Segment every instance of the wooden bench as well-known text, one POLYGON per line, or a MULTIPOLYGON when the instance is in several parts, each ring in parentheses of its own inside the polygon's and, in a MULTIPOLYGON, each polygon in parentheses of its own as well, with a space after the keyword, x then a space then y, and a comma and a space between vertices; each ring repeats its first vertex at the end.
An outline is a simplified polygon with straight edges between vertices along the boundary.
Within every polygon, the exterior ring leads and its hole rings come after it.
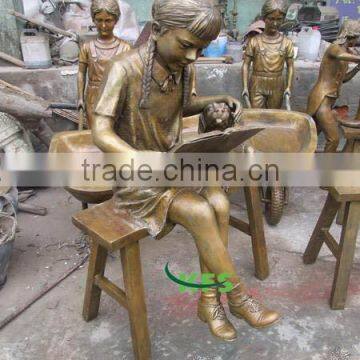
MULTIPOLYGON (((145 295, 141 265, 139 242, 149 235, 146 229, 136 226, 130 217, 125 213, 114 210, 113 201, 111 200, 82 211, 73 216, 73 223, 90 237, 91 247, 83 310, 83 316, 86 322, 96 318, 98 314, 101 294, 103 290, 122 306, 127 309, 129 316, 134 354, 136 359, 144 360, 151 358, 150 341, 147 320, 147 313, 145 301, 145 295), (125 290, 121 289, 104 276, 108 251, 120 250, 125 290)), ((245 188, 246 201, 250 224, 231 216, 231 225, 251 236, 255 263, 256 276, 261 279, 265 279, 269 274, 267 253, 263 227, 260 199, 258 188, 245 188)))
POLYGON ((304 264, 313 264, 316 260, 323 244, 325 243, 337 260, 331 295, 330 304, 332 309, 336 310, 344 309, 346 301, 348 285, 353 262, 360 220, 360 188, 330 188, 326 202, 311 238, 303 257, 304 264), (345 203, 344 224, 343 222, 340 244, 338 244, 330 233, 331 226, 341 205, 345 203))

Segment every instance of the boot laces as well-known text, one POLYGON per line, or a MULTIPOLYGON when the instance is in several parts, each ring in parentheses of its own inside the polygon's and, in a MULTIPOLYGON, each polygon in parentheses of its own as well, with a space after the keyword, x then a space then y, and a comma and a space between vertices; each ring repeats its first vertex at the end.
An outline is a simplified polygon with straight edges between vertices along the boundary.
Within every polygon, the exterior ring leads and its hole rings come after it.
POLYGON ((252 313, 256 313, 261 311, 262 309, 261 304, 255 299, 251 296, 249 296, 244 300, 243 305, 244 305, 250 309, 248 310, 252 313))
POLYGON ((214 309, 212 313, 212 316, 214 320, 219 319, 217 320, 222 320, 226 319, 226 316, 225 311, 222 305, 221 304, 217 304, 219 305, 214 306, 214 309))

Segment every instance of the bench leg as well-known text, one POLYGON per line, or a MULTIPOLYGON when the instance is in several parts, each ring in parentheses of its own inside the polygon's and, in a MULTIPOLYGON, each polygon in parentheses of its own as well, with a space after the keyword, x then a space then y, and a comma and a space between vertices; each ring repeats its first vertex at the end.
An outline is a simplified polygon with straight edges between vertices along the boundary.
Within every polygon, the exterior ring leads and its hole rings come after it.
POLYGON ((151 359, 151 344, 148 329, 147 316, 147 312, 145 300, 145 294, 142 271, 141 264, 139 242, 135 242, 121 249, 121 258, 125 290, 128 304, 128 309, 133 347, 135 358, 137 360, 147 360, 151 359))
POLYGON ((346 301, 348 285, 353 262, 357 236, 359 228, 360 216, 360 202, 353 202, 349 203, 346 203, 345 214, 345 218, 340 242, 339 255, 337 261, 331 297, 331 308, 335 310, 344 309, 346 301))
POLYGON ((334 200, 329 192, 326 202, 316 226, 305 252, 303 256, 303 260, 305 264, 311 264, 315 263, 320 251, 322 246, 324 242, 324 237, 322 229, 329 229, 331 226, 336 216, 338 210, 341 204, 334 200))
POLYGON ((245 187, 244 189, 246 202, 249 221, 250 232, 252 241, 252 245, 254 261, 255 265, 255 276, 261 280, 265 280, 269 275, 269 268, 267 250, 264 232, 263 216, 262 212, 260 194, 258 187, 245 187))
POLYGON ((83 309, 83 317, 86 321, 90 321, 97 317, 100 303, 101 291, 99 287, 95 285, 95 276, 99 274, 102 275, 104 274, 106 262, 107 254, 107 250, 95 242, 91 240, 90 257, 88 268, 88 273, 87 277, 85 295, 83 309))

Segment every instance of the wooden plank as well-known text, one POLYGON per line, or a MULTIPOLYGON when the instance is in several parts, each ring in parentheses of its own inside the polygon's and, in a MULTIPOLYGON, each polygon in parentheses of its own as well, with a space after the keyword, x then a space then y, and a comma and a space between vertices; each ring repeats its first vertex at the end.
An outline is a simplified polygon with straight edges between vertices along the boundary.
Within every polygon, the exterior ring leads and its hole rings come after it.
POLYGON ((147 360, 151 359, 151 346, 148 328, 146 303, 145 302, 145 294, 142 271, 141 264, 139 242, 135 242, 121 249, 121 258, 126 296, 128 300, 128 309, 131 331, 133 348, 135 357, 136 360, 147 360))
POLYGON ((100 275, 96 275, 95 278, 95 284, 104 291, 110 296, 118 302, 119 304, 127 309, 128 305, 126 295, 124 291, 118 287, 112 282, 105 277, 100 275))
POLYGON ((269 268, 267 250, 264 231, 263 217, 260 196, 259 187, 245 187, 244 189, 246 202, 249 221, 250 232, 252 241, 252 245, 254 261, 255 265, 255 275, 259 280, 264 280, 268 277, 270 272, 269 268))
POLYGON ((338 210, 341 204, 335 200, 329 193, 325 204, 313 233, 303 256, 303 262, 306 264, 311 264, 315 263, 325 239, 324 233, 323 229, 330 229, 338 210))
POLYGON ((240 219, 237 218, 233 216, 231 216, 230 219, 230 225, 240 231, 250 236, 251 235, 250 230, 250 225, 240 219))
POLYGON ((105 248, 101 246, 95 241, 91 241, 90 255, 86 285, 84 301, 83 310, 83 316, 86 321, 90 321, 97 317, 99 308, 101 294, 101 290, 95 283, 95 279, 96 275, 102 275, 104 274, 107 256, 107 252, 105 248))
POLYGON ((336 259, 337 258, 339 257, 339 246, 335 239, 334 238, 327 229, 323 229, 324 236, 325 238, 325 242, 328 247, 336 259))
POLYGON ((25 63, 23 61, 16 58, 12 56, 0 51, 0 59, 4 60, 15 65, 23 68, 25 67, 25 63))
POLYGON ((346 301, 348 286, 355 252, 357 236, 358 235, 360 219, 360 202, 352 202, 346 204, 345 214, 345 218, 339 248, 339 255, 335 271, 330 303, 332 309, 337 310, 344 309, 346 301))

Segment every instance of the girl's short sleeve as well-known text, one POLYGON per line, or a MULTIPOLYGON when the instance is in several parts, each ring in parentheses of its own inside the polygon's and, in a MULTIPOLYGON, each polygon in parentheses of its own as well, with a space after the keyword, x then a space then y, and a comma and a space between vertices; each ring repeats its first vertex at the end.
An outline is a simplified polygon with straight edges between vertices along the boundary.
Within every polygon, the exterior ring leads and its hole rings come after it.
POLYGON ((79 63, 88 64, 89 62, 89 45, 90 44, 86 43, 81 46, 79 54, 79 63))
POLYGON ((124 103, 126 98, 126 94, 128 83, 128 79, 126 71, 120 63, 114 62, 108 67, 103 79, 101 87, 99 91, 99 98, 95 108, 95 114, 111 117, 115 119, 117 114, 118 109, 121 108, 124 103))

